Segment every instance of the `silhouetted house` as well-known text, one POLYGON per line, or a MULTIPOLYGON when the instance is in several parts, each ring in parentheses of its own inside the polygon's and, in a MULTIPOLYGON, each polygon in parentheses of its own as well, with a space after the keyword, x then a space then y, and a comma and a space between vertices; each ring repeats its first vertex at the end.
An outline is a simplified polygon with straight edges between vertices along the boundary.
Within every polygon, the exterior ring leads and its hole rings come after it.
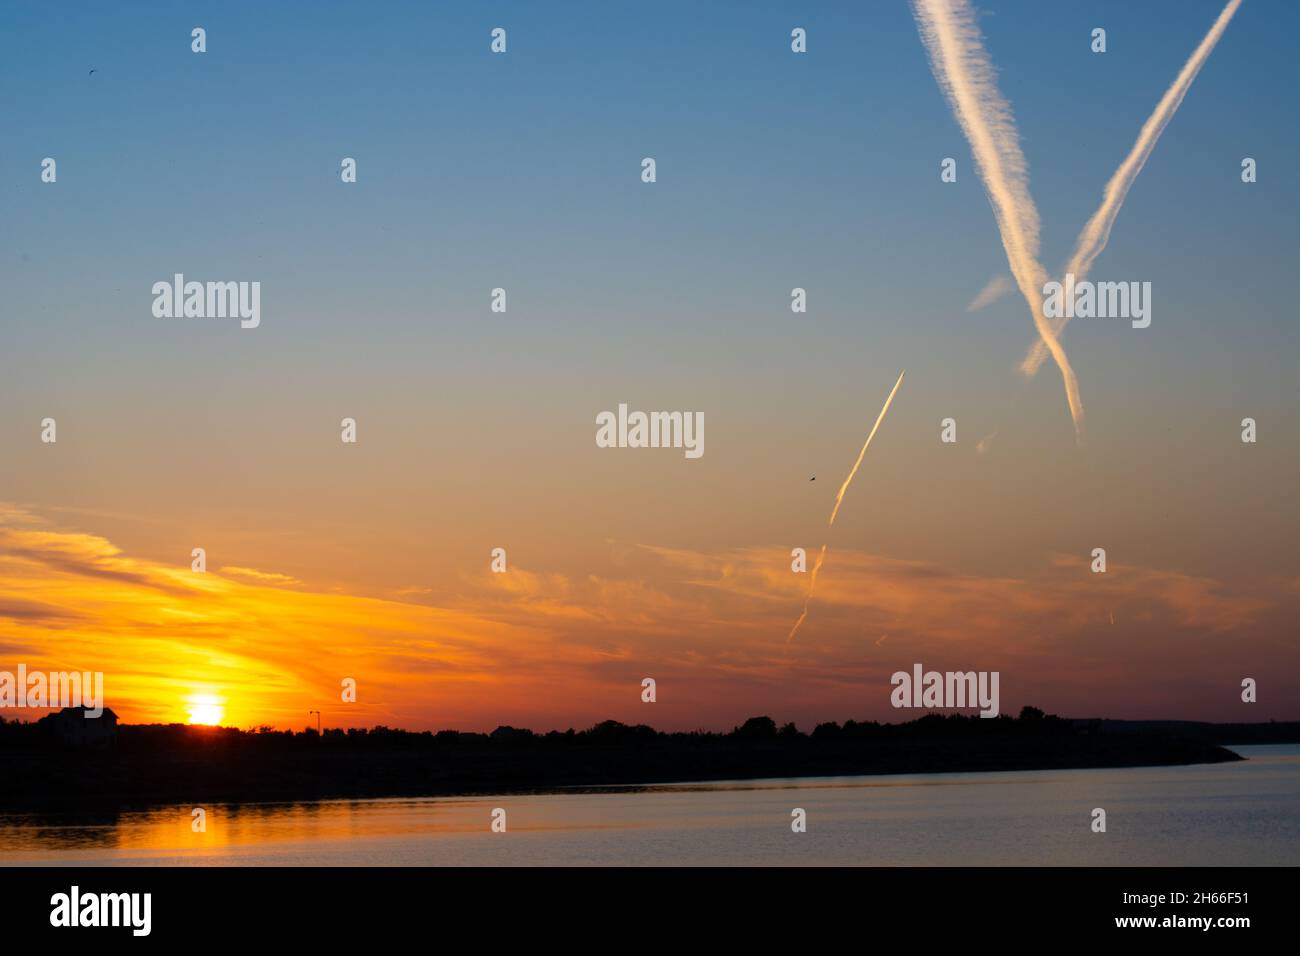
POLYGON ((88 716, 88 709, 84 707, 66 707, 43 718, 37 723, 49 727, 60 742, 68 746, 81 747, 96 747, 109 746, 117 741, 117 715, 107 707, 98 717, 88 716))

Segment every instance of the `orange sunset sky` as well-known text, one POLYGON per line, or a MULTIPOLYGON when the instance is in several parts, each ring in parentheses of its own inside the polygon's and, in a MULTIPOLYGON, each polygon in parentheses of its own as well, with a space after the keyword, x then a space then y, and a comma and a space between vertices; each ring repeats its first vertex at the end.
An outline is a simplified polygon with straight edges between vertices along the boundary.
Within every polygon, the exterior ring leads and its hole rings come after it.
POLYGON ((206 573, 129 554, 104 536, 67 527, 87 522, 65 514, 60 525, 12 504, 0 512, 0 641, 5 660, 43 669, 104 670, 107 702, 127 722, 172 721, 219 719, 225 724, 303 727, 309 709, 322 709, 326 725, 482 729, 509 722, 543 728, 586 725, 607 717, 671 727, 724 726, 760 711, 807 725, 822 719, 901 719, 886 704, 889 674, 918 660, 930 667, 1000 669, 1004 712, 1032 702, 1072 715, 1245 717, 1294 714, 1282 701, 1244 713, 1233 704, 1238 673, 1258 678, 1267 697, 1292 691, 1287 625, 1300 597, 1296 582, 1278 579, 1243 588, 1173 570, 1113 564, 1105 576, 1093 576, 1079 555, 1050 554, 1024 575, 975 575, 924 562, 832 547, 805 628, 791 645, 785 639, 803 598, 807 575, 791 574, 788 549, 771 544, 715 552, 609 542, 600 572, 572 575, 513 566, 504 575, 489 572, 487 557, 439 588, 346 589, 276 571, 219 563, 206 573), (648 675, 658 681, 658 703, 640 703, 640 679, 648 675), (347 676, 358 681, 358 702, 342 704, 339 683, 347 676))
MULTIPOLYGON (((1079 442, 1055 360, 1031 378, 1019 366, 1037 337, 967 138, 944 97, 908 4, 813 5, 808 54, 791 53, 789 10, 759 3, 739 19, 724 5, 626 6, 573 22, 536 3, 511 9, 511 53, 494 56, 475 5, 313 9, 308 43, 296 11, 264 3, 209 10, 210 53, 190 52, 190 12, 103 8, 73 31, 39 6, 12 9, 0 82, 5 91, 0 340, 0 668, 103 671, 108 705, 127 722, 213 720, 240 726, 377 725, 419 729, 570 728, 610 718, 668 729, 727 729, 756 714, 798 723, 915 717, 889 707, 890 674, 912 668, 999 671, 1003 713, 1031 704, 1069 717, 1300 720, 1300 192, 1294 188, 1296 6, 1243 4, 1149 155, 1091 269, 1096 280, 1151 283, 1149 328, 1115 318, 1077 317, 1062 334, 1087 419, 1079 442), (596 416, 619 407, 703 413, 705 450, 597 448, 596 416), (195 281, 260 282, 260 323, 154 315, 152 286, 180 273, 195 281), (791 642, 810 576, 791 572, 791 550, 829 548, 807 619, 791 642), (829 530, 832 503, 902 369, 907 375, 829 530), (58 158, 57 182, 41 181, 41 158, 58 158), (1258 680, 1258 703, 1240 701, 1243 678, 1258 680), (657 703, 641 703, 642 678, 657 680, 657 703), (489 571, 492 549, 506 549, 508 572, 489 571), (357 443, 340 441, 342 419, 356 419, 357 443), (191 571, 191 549, 206 549, 207 573, 191 571), (642 158, 657 159, 658 180, 642 182, 642 158), (1245 156, 1258 159, 1258 181, 1242 181, 1245 156), (1107 550, 1107 573, 1089 571, 1097 547, 1107 550), (356 158, 356 182, 341 179, 341 158, 356 158), (494 288, 508 291, 508 311, 491 311, 494 288), (357 703, 341 702, 343 679, 356 680, 357 703), (57 443, 41 441, 44 419, 57 420, 57 443), (1245 417, 1257 421, 1257 442, 1240 440, 1245 417)), ((1033 3, 979 21, 1023 154, 1041 267, 1056 276, 1151 113, 1223 7, 1215 2, 1108 7, 1113 51, 1089 52, 1090 11, 1033 3)))

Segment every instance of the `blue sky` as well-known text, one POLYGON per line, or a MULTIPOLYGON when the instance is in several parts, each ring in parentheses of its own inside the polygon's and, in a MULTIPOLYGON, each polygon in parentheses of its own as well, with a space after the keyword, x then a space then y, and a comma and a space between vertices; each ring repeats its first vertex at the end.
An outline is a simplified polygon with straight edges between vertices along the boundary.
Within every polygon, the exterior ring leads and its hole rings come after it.
MULTIPOLYGON (((186 482, 213 513, 258 514, 262 505, 232 490, 253 433, 272 462, 310 458, 342 414, 363 414, 369 437, 392 437, 383 468, 418 470, 409 434, 419 431, 432 489, 469 488, 531 450, 539 505, 573 484, 572 455, 587 454, 592 414, 618 404, 709 410, 710 463, 696 472, 727 541, 741 545, 755 532, 747 512, 712 507, 777 472, 838 470, 900 367, 911 377, 894 415, 918 456, 908 467, 933 476, 930 445, 940 417, 956 414, 972 440, 993 433, 1023 456, 1060 455, 1062 473, 1008 480, 1117 487, 1145 468, 1155 489, 1198 473, 1197 499, 1231 495, 1232 481, 1204 462, 1201 442, 1254 411, 1278 442, 1296 438, 1297 193, 1290 164, 1296 154, 1297 7, 1250 0, 1227 31, 1131 192, 1095 276, 1154 283, 1153 329, 1073 322, 1066 336, 1092 422, 1092 450, 1076 453, 1058 377, 1050 366, 1027 384, 1014 370, 1033 334, 1026 308, 1013 296, 973 315, 963 307, 1006 262, 966 145, 933 80, 906 4, 319 4, 302 8, 233 3, 206 10, 7 5, 0 30, 5 244, 0 270, 6 293, 3 437, 14 450, 3 476, 13 499, 172 499, 162 488, 186 482), (265 320, 254 334, 216 323, 162 324, 148 312, 150 285, 179 271, 196 278, 261 280, 265 320), (99 467, 99 483, 87 489, 65 464, 48 471, 28 442, 32 421, 55 412, 81 424, 82 467, 99 467), (174 474, 142 464, 159 445, 196 464, 174 474), (487 313, 488 289, 509 289, 508 318, 487 313), (1237 172, 1243 155, 1259 160, 1260 182, 1243 186, 1237 172), (789 289, 808 288, 810 314, 790 314, 789 289), (790 54, 789 30, 807 27, 810 53, 790 54), (509 54, 491 55, 488 31, 509 30, 509 54), (359 183, 339 183, 341 157, 359 160, 359 183), (59 160, 58 185, 38 181, 43 156, 59 160), (958 183, 938 182, 942 157, 958 158, 958 183), (639 182, 641 157, 657 158, 658 183, 639 182), (209 52, 191 54, 189 30, 207 28, 209 52), (1174 447, 1153 453, 1153 434, 1174 447)), ((1043 224, 1043 263, 1058 267, 1147 114, 1219 11, 1218 3, 981 4, 986 42, 1016 115, 1043 224), (1089 32, 1108 29, 1108 53, 1090 53, 1089 32)), ((774 536, 806 525, 821 506, 783 516, 775 487, 749 504, 772 516, 774 536)), ((1198 557, 1211 565, 1234 523, 1225 517, 1198 557)), ((981 552, 968 526, 950 558, 974 561, 981 552)), ((1278 491, 1297 473, 1294 455, 1267 471, 1278 491)), ((631 537, 663 532, 659 519, 629 517, 631 537)), ((885 538, 908 550, 915 533, 902 521, 885 538)), ((1007 528, 1019 554, 1035 539, 1036 530, 1007 528)), ((288 483, 275 506, 291 513, 297 498, 288 483)), ((1156 547, 1149 526, 1134 546, 1156 547)))

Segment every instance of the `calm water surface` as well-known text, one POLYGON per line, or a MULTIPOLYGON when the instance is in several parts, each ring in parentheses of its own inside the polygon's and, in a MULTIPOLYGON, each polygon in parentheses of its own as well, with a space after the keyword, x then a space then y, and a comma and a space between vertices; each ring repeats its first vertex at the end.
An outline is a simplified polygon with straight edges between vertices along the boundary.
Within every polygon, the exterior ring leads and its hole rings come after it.
POLYGON ((97 820, 25 815, 0 815, 0 864, 211 865, 342 865, 825 864, 870 865, 1300 865, 1300 745, 1235 747, 1247 762, 1186 767, 827 778, 658 785, 563 793, 463 798, 392 799, 207 807, 207 832, 192 832, 190 805, 125 813, 97 820), (1094 806, 1107 810, 1108 833, 1093 834, 1089 826, 1094 806), (507 811, 507 834, 490 833, 491 812, 499 806, 507 811), (791 832, 791 809, 807 810, 808 831, 791 832))

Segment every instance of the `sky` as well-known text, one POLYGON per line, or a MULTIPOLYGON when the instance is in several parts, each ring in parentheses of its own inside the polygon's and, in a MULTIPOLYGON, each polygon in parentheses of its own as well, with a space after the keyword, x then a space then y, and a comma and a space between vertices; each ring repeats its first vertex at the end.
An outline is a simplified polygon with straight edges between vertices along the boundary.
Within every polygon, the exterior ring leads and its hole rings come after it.
MULTIPOLYGON (((1053 362, 1030 379, 1017 368, 1037 336, 1026 301, 1015 291, 974 312, 966 307, 1009 263, 969 144, 933 74, 911 7, 901 3, 596 4, 226 4, 208 9, 5 4, 0 25, 0 668, 103 670, 107 702, 125 721, 186 720, 196 700, 217 701, 225 724, 304 727, 315 709, 327 725, 455 729, 583 727, 608 717, 667 729, 728 728, 757 713, 796 723, 915 717, 889 706, 890 674, 912 668, 1000 671, 1003 712, 1029 704, 1072 717, 1300 720, 1300 392, 1297 143, 1300 7, 1247 0, 1228 26, 1130 191, 1092 278, 1152 283, 1152 326, 1080 317, 1062 335, 1088 417, 1079 443, 1053 362), (152 285, 173 277, 261 283, 261 323, 154 317, 152 285), (618 407, 702 412, 707 450, 598 448, 595 417, 618 407), (835 496, 900 371, 907 375, 829 529, 835 496), (804 625, 787 641, 810 587, 790 553, 829 546, 804 625), (1244 677, 1259 680, 1258 703, 1240 701, 1244 677), (807 29, 807 54, 790 51, 792 28, 807 29), (340 181, 342 158, 357 159, 357 183, 340 181), (792 288, 807 289, 808 312, 791 312, 792 288), (340 441, 342 418, 357 420, 357 443, 340 441), (1257 160, 1258 181, 1241 182, 1242 157, 1257 160), (191 52, 193 27, 207 30, 207 53, 191 52), (488 49, 496 26, 507 30, 507 53, 488 49), (1241 442, 1242 418, 1257 420, 1258 441, 1241 442), (1106 549, 1107 572, 1091 573, 1092 549, 1106 549), (488 308, 495 287, 507 289, 506 313, 488 308), (641 702, 642 678, 657 680, 655 704, 641 702), (508 571, 490 571, 492 549, 505 548, 508 571), (57 182, 41 182, 43 158, 57 160, 57 182), (642 158, 656 159, 656 182, 641 182, 642 158), (57 420, 57 442, 40 441, 44 418, 57 420), (357 681, 356 703, 341 702, 342 679, 357 681), (956 159, 957 182, 939 179, 945 157, 956 159), (957 442, 939 440, 946 417, 956 419, 957 442), (195 547, 206 549, 207 572, 190 570, 195 547)), ((1058 271, 1150 112, 1224 7, 1188 3, 978 3, 978 25, 1023 148, 1046 270, 1058 271), (1107 52, 1090 51, 1093 28, 1107 29, 1107 52)))

